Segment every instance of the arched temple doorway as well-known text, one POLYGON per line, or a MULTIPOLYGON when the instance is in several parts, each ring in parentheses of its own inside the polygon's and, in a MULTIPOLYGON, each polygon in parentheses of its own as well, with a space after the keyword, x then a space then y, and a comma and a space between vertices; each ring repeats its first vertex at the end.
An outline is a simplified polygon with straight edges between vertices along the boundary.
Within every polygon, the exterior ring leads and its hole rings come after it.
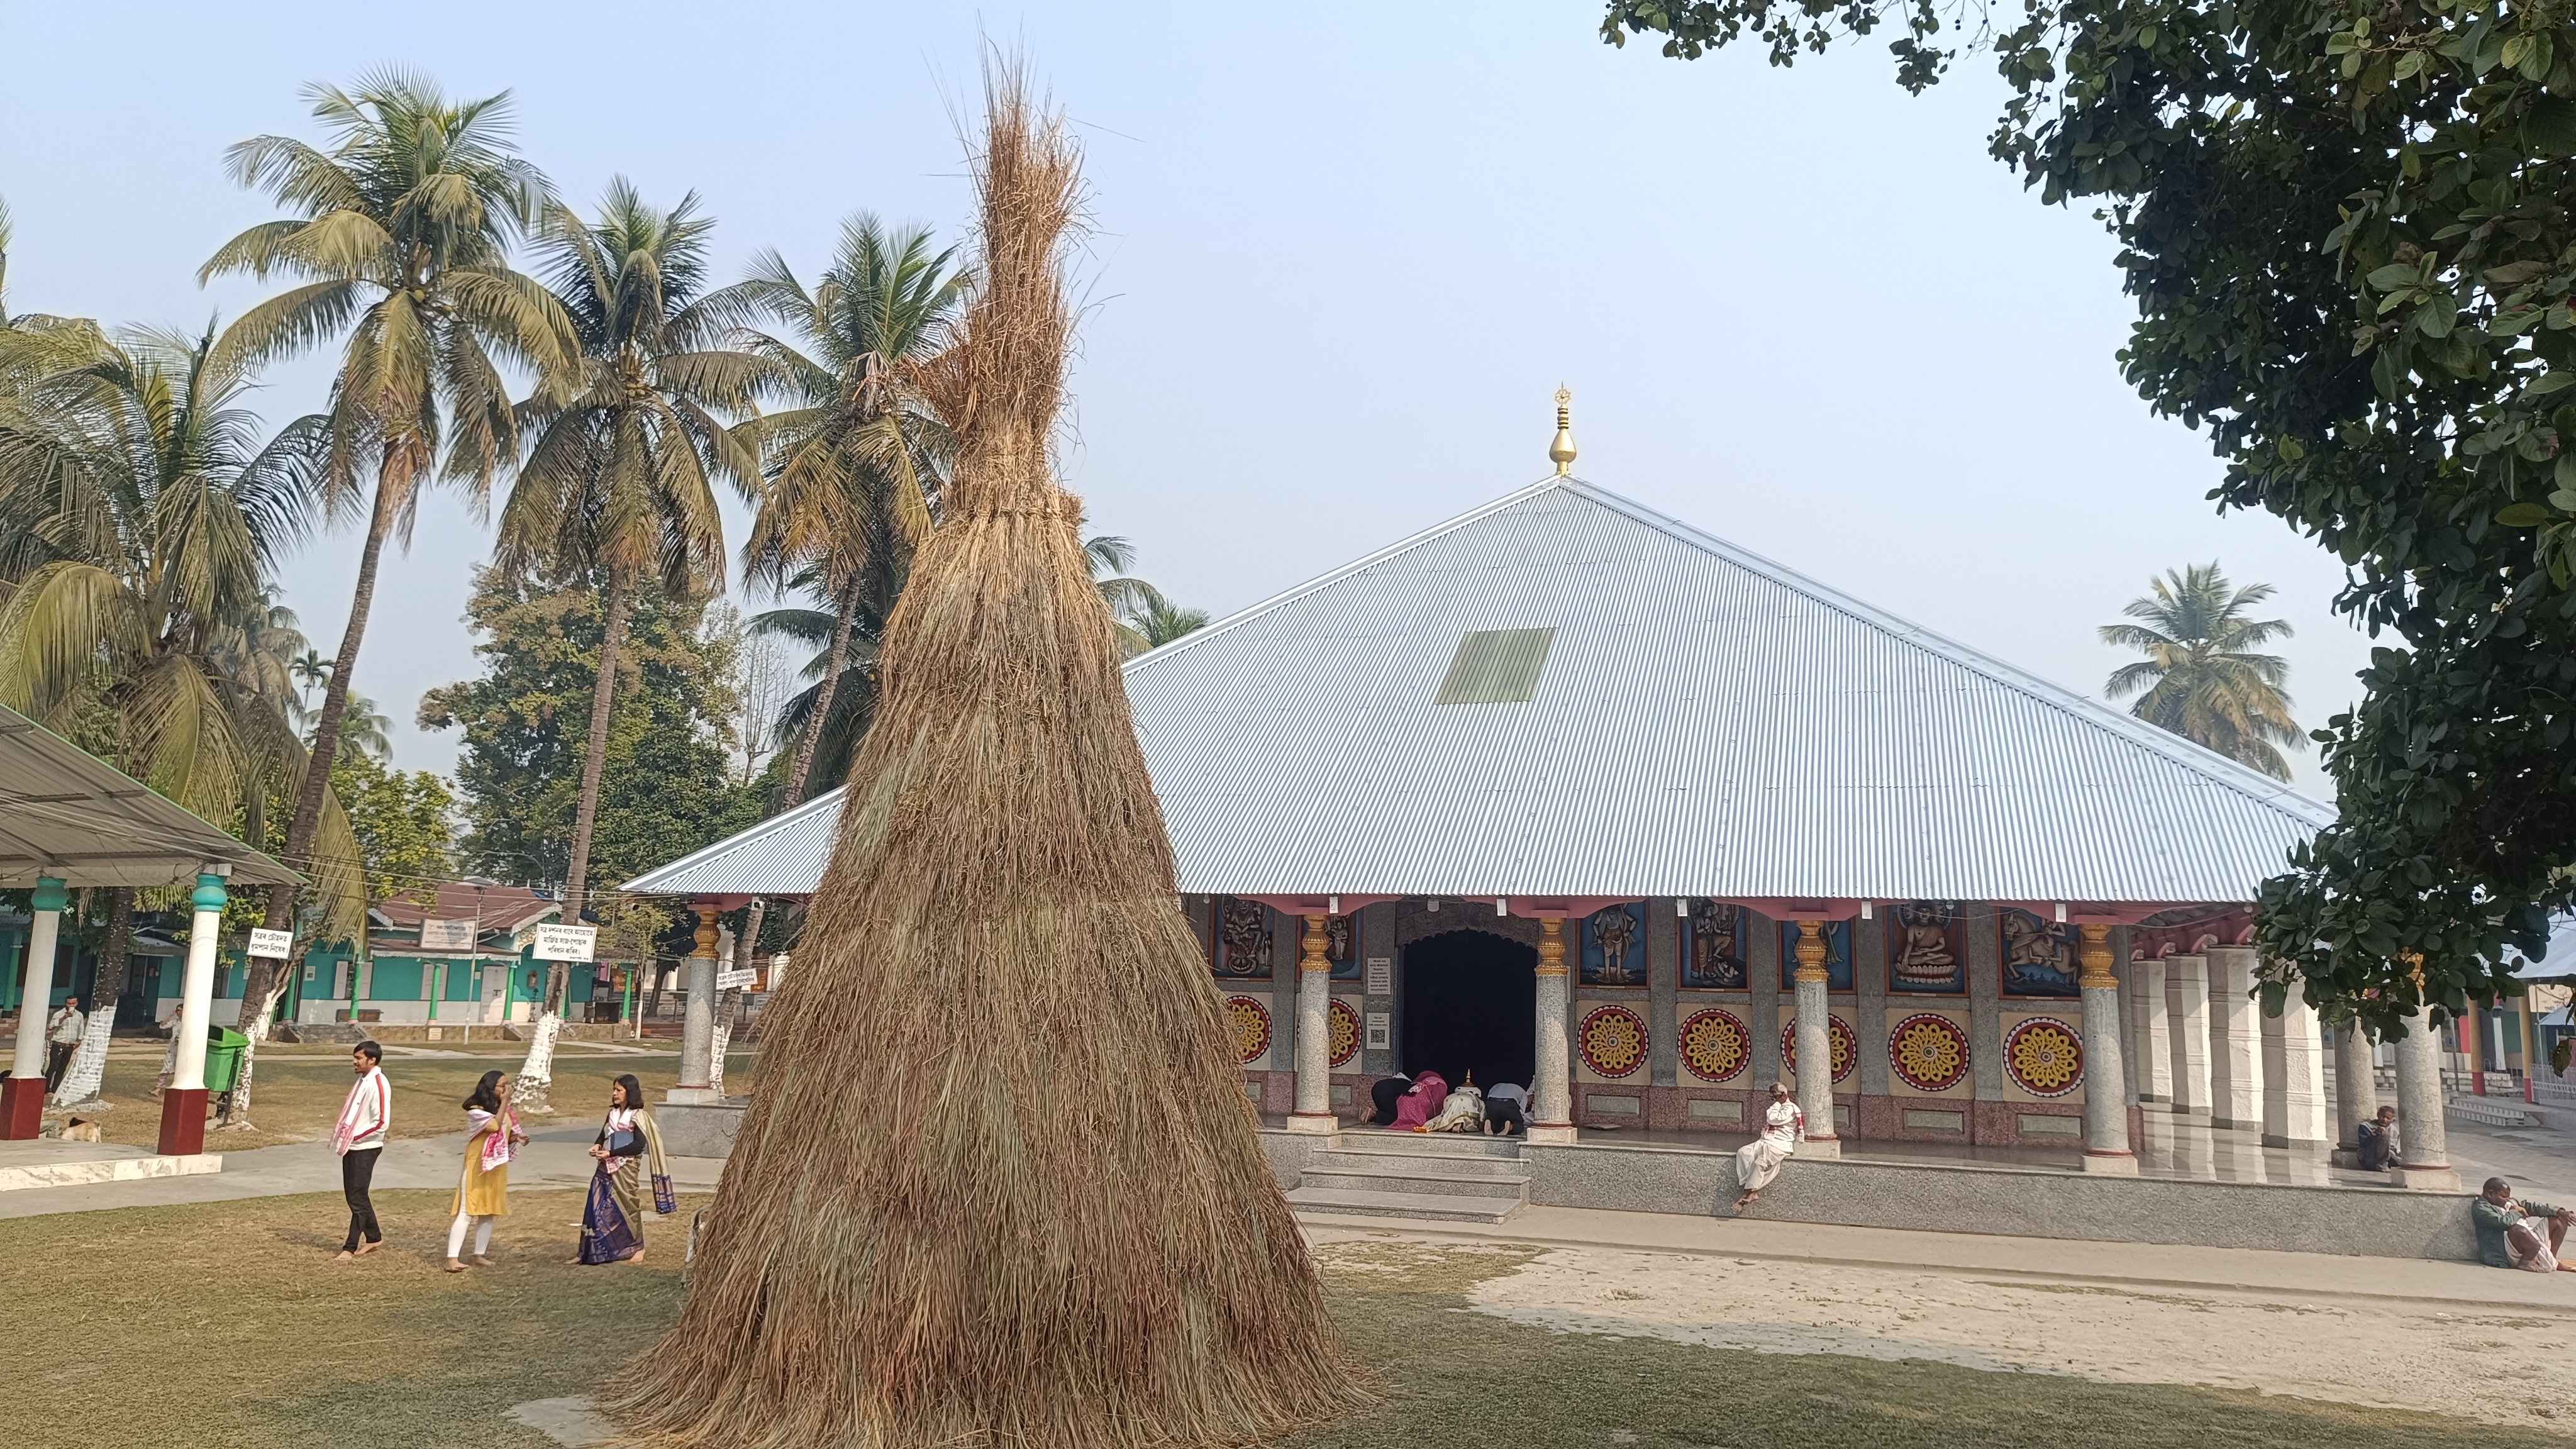
POLYGON ((1471 1070, 1479 1087, 1505 1082, 1529 1086, 1535 1066, 1534 1014, 1536 949, 1480 929, 1459 929, 1416 940, 1403 948, 1401 1069, 1411 1074, 1434 1069, 1455 1085, 1471 1070))

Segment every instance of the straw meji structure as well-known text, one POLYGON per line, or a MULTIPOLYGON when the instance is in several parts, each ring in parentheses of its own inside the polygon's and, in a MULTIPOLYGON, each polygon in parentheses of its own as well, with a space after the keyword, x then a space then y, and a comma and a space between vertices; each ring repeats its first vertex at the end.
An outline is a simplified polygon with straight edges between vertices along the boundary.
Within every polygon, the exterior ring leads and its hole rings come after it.
POLYGON ((791 973, 767 1009, 763 1072, 702 1235, 682 1320, 606 1407, 645 1443, 754 1449, 836 1445, 1148 1446, 1253 1442, 1326 1416, 1352 1398, 1294 1222, 1261 1149, 1224 1014, 1176 895, 1173 856, 1129 713, 1110 624, 1079 550, 1080 505, 1054 482, 1050 445, 1072 319, 1062 268, 1080 197, 1078 153, 1012 69, 988 80, 978 297, 949 352, 922 381, 959 437, 945 520, 925 545, 885 636, 883 704, 856 763, 836 849, 791 973))

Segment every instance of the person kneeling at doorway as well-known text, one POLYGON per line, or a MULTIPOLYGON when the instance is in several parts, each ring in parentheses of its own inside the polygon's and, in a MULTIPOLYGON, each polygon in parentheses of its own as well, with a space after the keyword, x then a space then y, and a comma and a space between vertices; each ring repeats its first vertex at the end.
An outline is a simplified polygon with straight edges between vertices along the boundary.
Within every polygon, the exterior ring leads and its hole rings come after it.
POLYGON ((1509 1083, 1499 1083, 1486 1090, 1486 1131, 1491 1135, 1508 1136, 1525 1130, 1527 1123, 1527 1094, 1523 1087, 1509 1083))

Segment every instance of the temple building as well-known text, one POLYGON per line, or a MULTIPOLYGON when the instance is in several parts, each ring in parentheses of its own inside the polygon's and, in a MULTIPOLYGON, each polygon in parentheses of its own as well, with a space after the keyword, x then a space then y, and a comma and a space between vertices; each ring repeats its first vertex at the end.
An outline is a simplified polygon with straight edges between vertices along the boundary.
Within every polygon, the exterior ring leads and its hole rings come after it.
MULTIPOLYGON (((1794 1080, 1818 1157, 1842 1139, 2064 1149, 2065 1165, 2132 1173, 2142 1111, 2259 1131, 2268 1146, 2326 1143, 2319 1027, 2294 988, 2284 1017, 2260 1016, 2249 910, 2259 884, 2334 813, 2277 781, 1573 476, 1562 412, 1554 475, 1368 555, 1134 660, 1126 670, 1136 723, 1176 849, 1181 897, 1238 1033, 1247 1094, 1289 1131, 1334 1132, 1367 1108, 1369 1081, 1399 1069, 1532 1085, 1535 1142, 1572 1141, 1580 1128, 1748 1134, 1770 1081, 1794 1080)), ((837 824, 836 793, 626 884, 716 908, 816 889, 837 824)))

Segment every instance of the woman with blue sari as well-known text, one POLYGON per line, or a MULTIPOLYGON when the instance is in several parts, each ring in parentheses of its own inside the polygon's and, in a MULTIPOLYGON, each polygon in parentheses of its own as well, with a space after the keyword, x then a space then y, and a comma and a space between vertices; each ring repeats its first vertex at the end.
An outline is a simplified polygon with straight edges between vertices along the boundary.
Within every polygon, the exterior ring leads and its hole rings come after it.
POLYGON ((643 1261, 645 1248, 642 1229, 646 1187, 650 1186, 654 1210, 665 1215, 676 1210, 658 1133, 636 1076, 627 1073, 614 1079, 607 1118, 589 1153, 598 1162, 586 1198, 579 1253, 572 1263, 586 1265, 643 1261))

